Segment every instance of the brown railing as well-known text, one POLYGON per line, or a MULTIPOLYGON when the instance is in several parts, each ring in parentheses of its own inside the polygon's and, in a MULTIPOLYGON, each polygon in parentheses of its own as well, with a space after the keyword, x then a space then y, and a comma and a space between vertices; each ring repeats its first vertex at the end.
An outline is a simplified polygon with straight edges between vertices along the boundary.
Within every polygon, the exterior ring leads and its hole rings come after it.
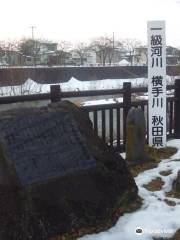
MULTIPOLYGON (((145 115, 147 130, 148 118, 148 100, 133 100, 133 94, 140 95, 138 94, 147 92, 147 87, 131 88, 131 83, 129 82, 123 84, 123 89, 101 90, 86 91, 66 92, 61 92, 59 85, 51 85, 50 89, 50 93, 30 95, 19 96, 3 97, 0 98, 0 104, 4 104, 20 102, 42 100, 51 100, 53 103, 65 98, 68 99, 79 97, 96 96, 117 95, 122 96, 123 100, 122 103, 105 104, 90 106, 82 106, 81 108, 88 112, 91 120, 93 124, 94 131, 102 138, 103 142, 108 144, 113 147, 119 151, 123 151, 124 150, 126 135, 126 120, 127 114, 131 106, 141 108, 145 115)), ((178 109, 179 103, 180 89, 178 80, 176 80, 175 86, 173 85, 167 86, 167 90, 171 90, 175 89, 175 96, 167 97, 167 132, 168 137, 179 136, 180 134, 180 125, 179 127, 180 118, 178 109)))
MULTIPOLYGON (((96 133, 102 138, 103 142, 107 143, 119 151, 123 151, 125 147, 126 131, 126 119, 128 111, 132 107, 136 107, 141 108, 144 113, 145 118, 146 122, 146 129, 148 129, 148 100, 137 100, 131 101, 133 93, 142 93, 147 92, 147 87, 135 88, 131 88, 131 83, 124 83, 123 89, 120 91, 123 97, 123 102, 121 103, 108 104, 89 106, 81 107, 89 113, 90 118, 93 123, 93 126, 96 133)), ((172 97, 167 97, 167 137, 169 138, 174 137, 174 119, 175 111, 174 113, 175 104, 175 100, 174 96, 170 96, 172 97)), ((167 90, 174 90, 174 85, 167 86, 167 90)))

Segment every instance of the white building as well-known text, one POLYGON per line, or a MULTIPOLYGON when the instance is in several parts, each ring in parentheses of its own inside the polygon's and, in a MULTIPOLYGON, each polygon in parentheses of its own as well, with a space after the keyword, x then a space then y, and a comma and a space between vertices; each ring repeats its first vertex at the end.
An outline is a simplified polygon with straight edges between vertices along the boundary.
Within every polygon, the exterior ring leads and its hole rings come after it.
POLYGON ((94 52, 88 51, 82 54, 82 56, 75 51, 72 51, 72 62, 76 65, 81 65, 86 66, 95 65, 96 63, 96 53, 94 52))
POLYGON ((57 45, 59 44, 49 41, 37 41, 36 52, 36 64, 39 65, 47 65, 51 63, 51 59, 56 57, 57 55, 57 45))
POLYGON ((146 65, 147 65, 147 59, 148 61, 147 56, 147 47, 143 46, 145 47, 138 47, 134 49, 133 58, 133 65, 141 66, 146 65))

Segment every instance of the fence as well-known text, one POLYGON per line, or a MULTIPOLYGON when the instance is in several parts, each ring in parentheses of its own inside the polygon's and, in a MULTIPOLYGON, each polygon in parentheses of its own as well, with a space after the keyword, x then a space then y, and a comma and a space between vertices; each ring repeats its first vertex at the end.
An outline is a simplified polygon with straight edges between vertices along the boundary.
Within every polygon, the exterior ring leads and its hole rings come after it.
MULTIPOLYGON (((138 100, 132 101, 132 94, 135 93, 135 94, 144 93, 148 91, 147 87, 135 88, 131 88, 131 83, 123 83, 123 89, 119 90, 123 97, 123 103, 107 104, 82 107, 89 112, 91 120, 92 120, 94 129, 97 134, 101 137, 104 143, 107 143, 114 148, 119 151, 123 151, 125 147, 126 133, 126 119, 128 112, 131 107, 136 107, 141 108, 144 113, 146 121, 146 129, 148 129, 148 100, 138 100)), ((176 130, 174 125, 175 121, 175 106, 177 107, 174 96, 170 96, 172 97, 167 97, 167 138, 175 137, 175 134, 177 131, 180 120, 177 120, 176 130)), ((173 90, 176 88, 172 85, 167 86, 167 90, 173 90)))
MULTIPOLYGON (((129 110, 132 106, 141 108, 145 115, 147 130, 148 128, 148 100, 138 100, 132 101, 133 94, 145 93, 148 90, 147 87, 132 88, 130 82, 124 83, 122 89, 102 90, 87 91, 65 92, 61 92, 60 85, 51 85, 50 89, 50 93, 31 95, 4 97, 0 97, 0 104, 4 104, 20 102, 28 101, 45 100, 50 100, 53 102, 61 101, 61 99, 68 98, 94 96, 117 95, 122 95, 123 99, 121 103, 108 104, 104 104, 91 106, 83 106, 81 107, 83 110, 88 112, 93 124, 94 131, 101 137, 104 143, 108 143, 112 147, 119 151, 123 151, 124 150, 126 135, 126 120, 127 114, 129 110)), ((175 90, 174 96, 167 97, 167 135, 169 138, 172 137, 180 138, 180 113, 179 109, 180 105, 180 80, 176 80, 175 85, 171 85, 167 86, 167 90, 175 90)))

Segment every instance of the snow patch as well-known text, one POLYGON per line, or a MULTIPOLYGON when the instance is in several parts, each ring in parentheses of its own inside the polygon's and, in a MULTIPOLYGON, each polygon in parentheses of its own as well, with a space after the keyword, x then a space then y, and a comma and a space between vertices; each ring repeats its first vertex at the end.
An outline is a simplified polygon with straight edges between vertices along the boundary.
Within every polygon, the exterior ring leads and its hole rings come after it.
POLYGON ((173 180, 176 178, 178 170, 180 169, 180 161, 172 161, 176 159, 180 159, 180 140, 172 140, 167 143, 168 147, 169 146, 178 148, 178 152, 174 155, 168 159, 162 160, 156 168, 145 171, 139 174, 135 179, 137 185, 139 190, 139 196, 143 199, 143 203, 142 207, 138 210, 132 213, 126 214, 119 219, 115 226, 107 231, 96 234, 88 235, 79 239, 84 240, 140 240, 138 239, 147 240, 153 240, 153 237, 171 237, 180 227, 180 199, 166 197, 165 193, 171 190, 173 180), (150 182, 157 177, 161 177, 165 184, 163 185, 160 191, 151 192, 142 186, 150 182), (176 206, 169 206, 163 201, 164 199, 173 200, 176 204, 176 206), (161 176, 159 172, 168 170, 170 170, 173 172, 167 176, 161 176), (141 235, 137 234, 135 230, 140 227, 143 231, 141 235))
POLYGON ((109 104, 119 103, 123 102, 123 98, 111 98, 109 99, 105 99, 95 100, 82 102, 81 105, 84 106, 98 105, 109 104))

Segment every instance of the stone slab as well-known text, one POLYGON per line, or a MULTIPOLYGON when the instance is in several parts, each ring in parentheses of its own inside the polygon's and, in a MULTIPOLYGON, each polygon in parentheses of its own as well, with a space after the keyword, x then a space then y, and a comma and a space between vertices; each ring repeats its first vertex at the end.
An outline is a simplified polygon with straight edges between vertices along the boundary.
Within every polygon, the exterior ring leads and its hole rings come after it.
POLYGON ((85 169, 94 166, 96 162, 89 152, 85 139, 79 130, 77 125, 67 112, 48 112, 39 113, 35 111, 24 115, 18 114, 3 116, 0 120, 0 134, 3 139, 8 164, 16 166, 14 167, 22 185, 38 184, 64 175, 75 171, 76 170, 85 169))

